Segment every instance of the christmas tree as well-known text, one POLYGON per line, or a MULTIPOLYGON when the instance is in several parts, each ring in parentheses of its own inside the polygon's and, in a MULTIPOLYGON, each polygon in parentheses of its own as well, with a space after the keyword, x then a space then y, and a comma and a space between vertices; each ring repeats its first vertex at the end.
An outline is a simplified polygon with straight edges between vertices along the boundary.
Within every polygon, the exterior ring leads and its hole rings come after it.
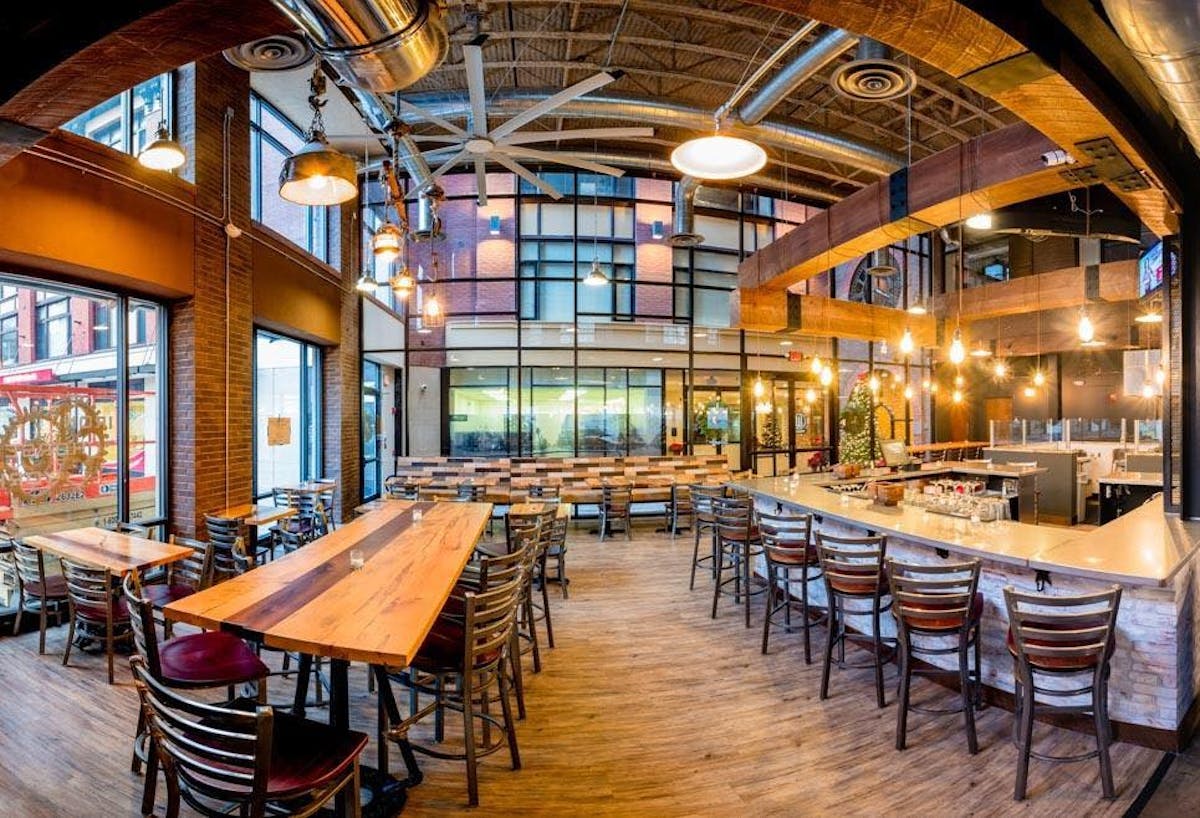
POLYGON ((776 412, 769 409, 763 421, 761 447, 765 449, 779 449, 783 447, 783 441, 780 426, 776 412))
POLYGON ((867 464, 875 461, 881 456, 877 431, 872 429, 875 423, 874 408, 874 400, 865 374, 858 377, 840 416, 839 462, 867 464), (871 449, 872 436, 875 440, 874 453, 871 449))

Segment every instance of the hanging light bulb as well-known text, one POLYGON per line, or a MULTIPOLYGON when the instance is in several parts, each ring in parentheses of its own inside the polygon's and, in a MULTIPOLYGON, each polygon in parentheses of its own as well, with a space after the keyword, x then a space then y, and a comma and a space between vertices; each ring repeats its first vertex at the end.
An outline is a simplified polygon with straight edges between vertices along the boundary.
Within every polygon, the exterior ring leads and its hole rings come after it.
POLYGON ((910 329, 906 327, 899 343, 899 348, 901 353, 906 356, 911 355, 914 349, 914 341, 910 329))
POLYGON ((1003 359, 998 359, 994 362, 993 369, 993 373, 996 378, 1001 379, 1005 378, 1008 373, 1008 369, 1006 361, 1003 359))
POLYGON ((1034 371, 1033 382, 1034 386, 1039 387, 1044 386, 1046 379, 1045 374, 1039 369, 1034 371))
POLYGON ((390 279, 389 284, 395 296, 401 300, 407 299, 411 293, 415 290, 416 282, 409 268, 405 264, 397 273, 394 277, 390 279))
POLYGON ((907 400, 911 400, 914 396, 914 392, 911 385, 906 384, 903 391, 904 398, 907 400))
POLYGON ((359 278, 356 283, 356 290, 361 293, 368 294, 375 293, 378 283, 371 274, 364 272, 359 278))
POLYGON ((958 404, 962 402, 963 398, 963 394, 961 390, 955 389, 952 394, 952 401, 954 404, 958 404))
POLYGON ((950 362, 956 365, 960 364, 965 360, 966 352, 962 337, 961 328, 956 327, 952 339, 949 351, 949 358, 950 362))
POLYGON ((284 200, 303 205, 335 205, 356 198, 358 191, 358 179, 355 160, 330 146, 325 135, 321 107, 325 103, 319 98, 325 94, 325 76, 317 67, 310 81, 310 105, 313 111, 313 117, 303 146, 284 160, 279 175, 279 194, 284 200))
POLYGON ((753 394, 755 398, 762 398, 765 393, 765 385, 760 377, 757 377, 752 388, 753 394))
POLYGON ((1024 397, 1028 398, 1032 398, 1036 396, 1036 391, 1034 387, 1030 386, 1026 386, 1023 390, 1024 397))
POLYGON ((445 326, 445 315, 436 294, 431 292, 425 299, 422 308, 422 326, 426 328, 439 328, 445 326))
POLYGON ((991 212, 984 212, 968 217, 965 221, 965 226, 974 230, 988 230, 992 229, 993 223, 993 218, 991 212))
POLYGON ((810 371, 815 375, 819 375, 825 370, 819 355, 814 355, 810 363, 810 371))
POLYGON ((809 388, 805 392, 805 402, 811 405, 815 403, 817 399, 817 394, 815 389, 809 388))
POLYGON ((385 263, 390 263, 400 256, 404 236, 399 227, 388 221, 377 230, 372 239, 372 247, 375 258, 385 263))
POLYGON ((603 286, 611 282, 601 267, 598 259, 594 258, 589 271, 583 280, 583 284, 592 287, 596 287, 603 286))
POLYGON ((876 374, 872 373, 868 380, 868 387, 872 393, 878 393, 881 385, 879 377, 876 374))
POLYGON ((827 366, 822 368, 819 376, 820 382, 823 386, 827 387, 831 385, 833 380, 833 371, 827 366))
POLYGON ((960 374, 956 374, 954 378, 954 383, 955 387, 961 388, 965 383, 964 377, 960 374))
POLYGON ((923 390, 928 391, 931 389, 932 382, 929 378, 925 378, 922 382, 921 386, 923 390))
POLYGON ((172 139, 164 121, 160 123, 155 140, 145 147, 138 156, 138 162, 145 167, 155 170, 173 170, 182 166, 186 160, 186 155, 178 142, 172 139))
POLYGON ((1077 330, 1080 341, 1086 344, 1091 343, 1095 338, 1095 327, 1085 309, 1081 311, 1077 327, 1077 330))
POLYGON ((1143 383, 1141 390, 1141 395, 1145 400, 1154 397, 1154 388, 1150 382, 1148 381, 1143 383))

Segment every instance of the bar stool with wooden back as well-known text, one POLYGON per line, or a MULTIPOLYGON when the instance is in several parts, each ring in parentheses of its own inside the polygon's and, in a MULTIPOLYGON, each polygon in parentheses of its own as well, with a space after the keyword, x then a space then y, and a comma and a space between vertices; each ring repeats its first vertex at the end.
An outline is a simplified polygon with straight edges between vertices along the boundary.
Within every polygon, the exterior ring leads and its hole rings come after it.
POLYGON ((818 530, 816 541, 825 583, 829 613, 829 621, 819 698, 824 701, 829 695, 829 684, 835 644, 839 651, 839 667, 874 667, 877 704, 880 708, 885 706, 883 665, 886 660, 884 649, 885 640, 881 632, 881 613, 891 607, 884 567, 887 537, 880 535, 856 536, 831 535, 818 530), (847 615, 869 616, 872 632, 857 638, 869 640, 872 654, 872 665, 850 666, 845 662, 845 642, 856 637, 849 633, 846 620, 847 615))
POLYGON ((19 540, 12 540, 12 554, 17 586, 18 597, 13 628, 14 635, 19 634, 23 613, 37 611, 39 618, 39 654, 45 654, 45 640, 49 609, 53 608, 56 622, 61 623, 63 609, 68 605, 68 598, 66 580, 61 574, 49 575, 46 570, 44 553, 40 549, 27 545, 19 540))
MULTIPOLYGON (((235 564, 233 552, 235 543, 244 542, 242 525, 240 520, 205 515, 206 533, 214 548, 212 579, 214 583, 227 579, 239 573, 235 564)), ((265 560, 270 552, 270 548, 259 548, 255 546, 252 550, 256 564, 265 560)))
MULTIPOLYGON (((171 602, 184 598, 208 587, 212 583, 215 548, 214 544, 172 534, 169 543, 190 547, 193 554, 167 565, 163 582, 145 583, 142 587, 142 597, 155 609, 160 609, 171 602)), ((164 635, 169 639, 172 634, 172 622, 164 620, 164 635)))
POLYGON ((559 512, 554 518, 551 527, 551 532, 543 565, 542 582, 553 581, 558 583, 563 600, 569 597, 568 587, 570 580, 566 573, 565 561, 567 550, 567 541, 569 525, 569 517, 559 512), (555 570, 552 577, 548 571, 551 560, 555 563, 555 570))
POLYGON ((713 486, 701 484, 690 484, 688 487, 693 507, 693 522, 694 544, 689 590, 693 590, 697 566, 707 565, 714 579, 716 576, 716 540, 715 525, 716 521, 713 504, 715 499, 727 496, 723 486, 713 486), (701 556, 700 551, 700 541, 703 533, 708 533, 710 540, 709 554, 701 556))
POLYGON ((523 535, 531 535, 533 546, 529 555, 529 569, 525 579, 526 585, 521 604, 521 613, 518 620, 518 632, 524 641, 523 653, 528 652, 532 654, 533 672, 541 672, 541 662, 537 623, 545 621, 548 647, 554 648, 553 628, 547 587, 544 582, 540 583, 541 603, 534 603, 534 586, 544 572, 547 552, 553 531, 553 525, 558 510, 556 506, 549 506, 538 512, 527 514, 517 514, 510 512, 506 517, 506 531, 510 551, 514 549, 515 541, 523 535))
POLYGON ((1115 625, 1123 589, 1115 585, 1103 592, 1070 596, 1050 596, 1020 592, 1010 585, 1003 589, 1009 618, 1008 647, 1014 659, 1016 707, 1016 742, 1019 752, 1014 798, 1020 802, 1026 795, 1030 757, 1046 761, 1069 762, 1098 758, 1103 795, 1107 800, 1116 797, 1109 751, 1112 735, 1107 706, 1110 661, 1115 645, 1115 625), (1078 755, 1056 756, 1032 750, 1034 716, 1039 711, 1054 714, 1084 714, 1092 717, 1096 739, 1096 750, 1078 755), (1079 679, 1080 685, 1047 684, 1052 679, 1079 679), (1087 696, 1091 700, 1084 704, 1073 704, 1066 700, 1087 696))
POLYGON ((768 594, 762 641, 762 653, 767 654, 770 631, 775 615, 783 610, 785 632, 792 632, 791 613, 793 605, 790 597, 794 571, 799 574, 802 624, 806 665, 812 663, 810 631, 811 621, 808 584, 821 578, 820 561, 811 540, 812 518, 809 514, 786 516, 758 512, 757 519, 766 565, 768 594))
POLYGON ((745 626, 750 627, 751 596, 766 591, 766 585, 756 590, 752 588, 753 565, 756 557, 763 553, 761 539, 755 523, 753 501, 749 496, 713 498, 713 506, 717 544, 716 563, 716 579, 714 587, 711 617, 715 619, 720 596, 731 593, 724 587, 732 582, 734 602, 744 605, 745 626), (726 570, 733 571, 728 578, 723 577, 726 570))
POLYGON ((671 540, 675 539, 682 523, 686 523, 686 527, 691 527, 695 525, 695 514, 690 487, 685 484, 673 483, 671 487, 670 499, 666 505, 664 518, 666 530, 671 534, 671 540))
POLYGON ((895 748, 902 750, 906 748, 908 710, 942 715, 962 711, 969 753, 975 755, 978 751, 974 712, 979 700, 981 684, 980 625, 984 603, 983 594, 977 590, 981 566, 979 559, 931 564, 913 564, 888 558, 886 562, 889 587, 893 602, 892 612, 897 623, 900 675, 895 748), (961 704, 953 709, 910 706, 911 677, 915 673, 931 676, 957 675, 961 704), (935 667, 914 668, 914 656, 952 655, 958 656, 958 670, 950 671, 935 667))
POLYGON ((602 498, 600 508, 600 522, 599 531, 600 541, 604 540, 607 535, 615 532, 614 522, 618 524, 624 531, 628 540, 632 540, 631 526, 632 488, 628 485, 603 485, 602 490, 602 498))
POLYGON ((129 615, 124 598, 117 596, 112 571, 75 563, 67 559, 62 559, 69 604, 69 627, 62 660, 64 667, 68 664, 77 628, 91 637, 102 641, 107 659, 108 684, 114 683, 114 657, 115 643, 132 641, 132 633, 129 629, 129 615))

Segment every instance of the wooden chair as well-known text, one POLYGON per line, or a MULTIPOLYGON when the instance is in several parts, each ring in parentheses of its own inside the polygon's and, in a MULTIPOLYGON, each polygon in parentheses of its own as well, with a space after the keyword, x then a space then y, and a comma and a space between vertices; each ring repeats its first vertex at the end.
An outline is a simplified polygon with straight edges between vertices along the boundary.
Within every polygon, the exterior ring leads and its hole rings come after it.
MULTIPOLYGON (((172 602, 191 595, 210 586, 213 578, 215 548, 214 544, 172 534, 169 541, 173 544, 192 548, 192 554, 185 558, 169 564, 166 568, 163 583, 155 582, 142 585, 142 595, 154 609, 160 609, 172 602)), ((168 639, 172 633, 172 622, 164 620, 164 634, 168 639)))
POLYGON ((787 516, 758 512, 757 523, 766 564, 768 592, 762 640, 762 653, 767 654, 770 631, 774 618, 781 610, 784 614, 784 627, 786 632, 792 632, 790 595, 794 572, 798 572, 801 598, 801 625, 803 632, 806 664, 812 664, 810 632, 812 620, 809 604, 809 583, 821 578, 820 561, 811 539, 812 517, 806 514, 787 516))
POLYGON ((336 524, 334 512, 335 502, 334 492, 331 488, 330 490, 321 492, 318 496, 321 512, 323 516, 322 523, 323 530, 326 534, 336 530, 336 524))
POLYGON ((547 503, 552 502, 559 502, 561 498, 561 485, 553 483, 535 483, 527 487, 527 495, 530 501, 547 503))
POLYGON ((569 595, 568 588, 570 580, 566 573, 565 561, 567 550, 567 541, 569 526, 569 520, 566 516, 556 515, 551 526, 551 532, 542 569, 542 582, 553 581, 559 584, 562 598, 567 599, 569 595), (549 571, 549 564, 553 560, 555 569, 552 575, 549 571))
MULTIPOLYGON (((234 561, 234 544, 240 542, 245 543, 245 530, 240 520, 206 516, 205 525, 208 538, 214 547, 212 582, 216 583, 229 578, 239 573, 234 561)), ((255 564, 260 564, 269 559, 273 551, 273 545, 264 546, 255 544, 252 550, 255 564)), ((246 550, 251 550, 247 545, 246 550)))
POLYGON ((863 638, 870 639, 878 708, 884 707, 883 663, 891 656, 885 654, 880 624, 881 613, 891 607, 884 567, 886 552, 886 537, 881 535, 854 537, 827 534, 819 531, 815 536, 825 582, 829 614, 828 633, 822 671, 820 699, 827 700, 834 645, 839 649, 839 667, 853 667, 845 662, 845 642, 855 637, 848 632, 846 615, 864 615, 870 618, 873 630, 863 638), (867 607, 847 607, 847 603, 863 605, 867 607))
POLYGON ((95 638, 102 639, 107 657, 108 684, 114 684, 114 646, 117 641, 128 642, 132 640, 132 633, 129 629, 129 615, 124 599, 116 595, 113 573, 109 570, 93 568, 63 558, 62 562, 66 583, 69 607, 69 628, 62 660, 64 666, 68 665, 70 654, 77 628, 95 638))
POLYGON ((366 735, 291 716, 261 705, 253 712, 243 712, 187 699, 151 675, 142 657, 132 657, 131 665, 141 704, 159 762, 165 774, 168 792, 167 817, 178 817, 181 799, 203 815, 216 817, 235 812, 256 818, 272 814, 285 814, 299 818, 316 814, 325 802, 338 793, 346 793, 351 816, 359 816, 359 757, 369 740, 366 735))
POLYGON ((699 484, 692 484, 688 486, 693 508, 693 522, 694 544, 689 590, 693 590, 697 566, 707 565, 714 579, 716 575, 716 544, 714 500, 727 496, 724 487, 699 484), (704 533, 708 533, 710 540, 709 554, 700 555, 700 540, 704 533))
MULTIPOLYGON (((438 620, 413 660, 410 668, 393 675, 384 675, 380 685, 379 742, 382 756, 387 741, 406 738, 412 725, 440 709, 450 708, 463 712, 463 752, 453 752, 413 744, 413 750, 438 758, 466 761, 468 801, 472 807, 478 804, 478 760, 507 746, 514 771, 521 766, 504 662, 509 649, 525 579, 518 576, 483 593, 466 592, 463 625, 444 619, 438 620), (402 719, 390 689, 389 679, 434 698, 431 703, 402 719), (498 685, 502 716, 498 718, 488 711, 491 685, 498 685), (422 684, 416 673, 435 679, 436 684, 422 684), (476 722, 482 730, 476 741, 476 722)), ((386 757, 382 757, 380 766, 387 771, 386 757)))
POLYGON ((664 521, 666 530, 670 532, 673 541, 681 527, 681 522, 686 521, 689 528, 695 525, 695 514, 690 487, 683 484, 672 484, 670 499, 665 507, 664 521))
POLYGON ((107 528, 116 533, 126 534, 147 539, 154 539, 149 528, 138 524, 127 522, 117 521, 107 528))
POLYGON ((1074 762, 1098 757, 1103 797, 1113 800, 1115 793, 1109 747, 1113 739, 1107 704, 1111 657, 1115 647, 1115 625, 1123 589, 1115 584, 1105 591, 1086 595, 1052 596, 1024 593, 1008 585, 1003 590, 1010 623, 1006 644, 1014 659, 1016 743, 1019 751, 1014 797, 1018 801, 1025 799, 1030 757, 1053 762, 1074 762), (1096 750, 1070 756, 1043 754, 1032 749, 1034 717, 1038 710, 1052 714, 1091 714, 1096 738, 1096 750), (1081 686, 1038 683, 1040 679, 1083 677, 1081 686), (1082 695, 1090 698, 1087 704, 1074 704, 1082 695))
POLYGON ((288 489, 275 486, 272 490, 272 501, 276 508, 288 508, 293 506, 293 493, 288 489))
POLYGON ((903 750, 906 745, 911 678, 914 673, 932 676, 956 675, 961 697, 961 707, 950 709, 910 706, 918 712, 939 714, 963 712, 969 753, 975 755, 978 751, 974 712, 981 693, 980 625, 984 603, 983 595, 977 589, 981 566, 980 560, 915 564, 888 558, 886 562, 889 586, 893 603, 892 611, 897 623, 900 675, 896 738, 896 749, 903 750), (948 671, 932 666, 914 670, 913 656, 957 655, 958 671, 948 671), (946 645, 952 637, 954 644, 946 645))
POLYGON ((600 515, 599 534, 601 543, 608 534, 614 533, 614 523, 618 524, 623 528, 628 541, 632 539, 631 528, 632 489, 628 486, 606 486, 602 490, 602 499, 600 507, 600 515))
POLYGON ((532 544, 518 623, 518 632, 523 642, 522 653, 531 653, 533 672, 538 673, 542 670, 537 622, 545 622, 548 646, 554 648, 553 628, 547 589, 544 582, 538 582, 544 572, 547 552, 557 509, 551 507, 541 512, 530 514, 514 514, 510 512, 506 517, 506 534, 510 554, 516 548, 515 543, 529 537, 532 544), (541 603, 534 601, 534 585, 540 585, 541 603))
POLYGON ((745 626, 749 628, 751 620, 751 596, 766 591, 765 587, 755 590, 752 585, 754 559, 762 553, 762 545, 759 533, 754 523, 754 502, 748 497, 723 497, 713 499, 717 552, 715 556, 716 572, 711 615, 715 620, 720 596, 731 593, 724 587, 732 582, 734 602, 744 605, 745 626), (727 568, 732 570, 731 577, 725 578, 724 573, 727 568))
POLYGON ((37 612, 39 617, 39 654, 44 654, 49 608, 54 608, 56 622, 61 625, 62 609, 68 602, 66 579, 60 575, 48 575, 45 566, 45 558, 43 552, 18 540, 12 540, 12 555, 18 596, 13 628, 13 635, 19 634, 23 615, 28 612, 37 612))

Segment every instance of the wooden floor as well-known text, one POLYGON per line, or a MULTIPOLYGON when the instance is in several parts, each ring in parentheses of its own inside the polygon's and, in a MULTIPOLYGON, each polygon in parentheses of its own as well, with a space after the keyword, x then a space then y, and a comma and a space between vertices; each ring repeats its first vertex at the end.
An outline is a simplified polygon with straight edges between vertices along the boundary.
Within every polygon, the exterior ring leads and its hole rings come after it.
MULTIPOLYGON (((1118 816, 1124 814, 1162 759, 1162 754, 1126 744, 1113 747, 1118 801, 1101 800, 1095 762, 1059 766, 1033 762, 1028 802, 1010 800, 1016 751, 1009 742, 1011 715, 994 707, 979 715, 981 753, 968 756, 959 718, 912 715, 908 751, 893 750, 895 707, 875 708, 869 671, 835 671, 831 700, 818 701, 819 665, 805 666, 798 635, 777 635, 770 656, 759 654, 759 628, 745 629, 731 602, 723 603, 718 620, 709 619, 710 584, 686 590, 690 542, 644 533, 630 544, 621 539, 598 544, 582 531, 571 533, 571 599, 553 599, 558 648, 544 653, 545 670, 527 681, 529 718, 518 726, 524 769, 512 772, 503 753, 492 756, 480 770, 481 807, 467 811, 462 765, 422 758, 426 782, 412 791, 405 815, 514 815, 759 815, 1118 816)), ((119 671, 117 686, 105 686, 100 657, 73 654, 72 667, 62 668, 57 655, 37 656, 36 634, 0 640, 0 816, 136 816, 141 781, 127 770, 136 701, 127 670, 119 671)), ((1200 763, 1179 761, 1145 814, 1179 815, 1171 806, 1194 794, 1200 763)), ((356 726, 371 732, 374 709, 360 668, 350 678, 357 697, 356 726)), ((1085 749, 1087 738, 1039 726, 1041 749, 1085 749)), ((914 700, 946 695, 924 680, 916 684, 914 700)), ((53 629, 47 649, 60 652, 66 629, 53 629)), ((282 699, 289 693, 280 682, 271 699, 282 699)))

